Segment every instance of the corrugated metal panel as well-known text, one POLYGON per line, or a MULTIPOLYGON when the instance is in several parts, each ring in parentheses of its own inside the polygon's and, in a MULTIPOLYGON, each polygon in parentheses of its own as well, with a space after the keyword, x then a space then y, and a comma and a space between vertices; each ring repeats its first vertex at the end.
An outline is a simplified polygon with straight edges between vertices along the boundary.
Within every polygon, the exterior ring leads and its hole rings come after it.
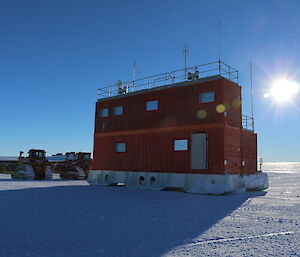
MULTIPOLYGON (((144 171, 179 172, 214 173, 226 173, 241 174, 241 150, 242 146, 241 125, 241 108, 238 101, 241 96, 240 87, 233 83, 224 79, 219 79, 186 86, 176 87, 123 97, 100 101, 96 106, 95 126, 94 155, 93 169, 144 171), (208 133, 208 168, 204 170, 191 170, 191 138, 193 133, 208 133), (199 104, 199 93, 214 91, 216 96, 216 101, 212 103, 199 104), (189 139, 189 150, 174 152, 173 145, 174 139, 189 139), (146 104, 147 100, 159 100, 159 111, 146 111, 146 104), (118 142, 126 142, 127 153, 116 153, 114 145, 118 142), (120 116, 112 115, 114 106, 124 106, 124 114, 120 116), (100 108, 109 108, 110 116, 106 118, 99 118, 99 112, 100 108), (223 104, 226 108, 227 116, 216 111, 216 105, 223 104), (199 110, 205 110, 208 116, 201 118, 196 115, 199 110), (228 165, 224 165, 224 159, 228 160, 228 165), (236 127, 228 127, 229 124, 236 127)), ((245 156, 251 155, 245 151, 245 156)))
POLYGON ((223 92, 224 96, 223 100, 226 110, 227 115, 225 119, 225 120, 230 126, 241 127, 242 113, 241 108, 242 110, 241 93, 241 87, 236 84, 232 82, 227 80, 223 80, 223 92))
POLYGON ((228 161, 227 162, 225 166, 225 171, 230 174, 241 174, 241 130, 240 128, 230 127, 226 127, 224 131, 224 160, 228 161))
POLYGON ((192 85, 165 89, 158 91, 154 91, 143 94, 132 95, 109 100, 104 100, 97 103, 96 120, 96 133, 99 133, 113 131, 132 130, 136 129, 175 126, 194 125, 215 122, 222 122, 224 119, 223 114, 218 113, 216 110, 216 105, 223 103, 221 92, 221 84, 222 80, 216 80, 199 83, 196 83, 192 85), (216 91, 216 101, 212 103, 199 104, 199 93, 208 91, 216 91), (146 102, 151 100, 159 100, 159 110, 155 111, 146 111, 146 102), (116 116, 112 115, 114 106, 124 105, 124 114, 121 116, 116 116), (110 116, 104 118, 99 116, 99 110, 103 108, 109 108, 110 116), (205 118, 199 118, 196 113, 200 110, 206 111, 207 115, 205 118))
POLYGON ((256 172, 257 172, 257 135, 251 131, 247 131, 243 130, 242 133, 242 158, 244 162, 245 166, 242 167, 242 170, 243 174, 252 174, 256 172))
POLYGON ((115 136, 101 136, 95 137, 94 150, 94 161, 93 169, 144 171, 179 172, 212 173, 223 173, 223 128, 219 127, 207 129, 200 128, 196 126, 192 129, 179 131, 155 132, 144 134, 135 134, 115 136), (208 169, 202 170, 192 170, 190 165, 191 163, 191 138, 193 133, 207 133, 209 138, 208 143, 208 169), (188 151, 174 151, 173 145, 175 139, 188 139, 189 143, 189 147, 188 151), (126 153, 117 153, 115 150, 115 144, 118 142, 126 142, 126 153))

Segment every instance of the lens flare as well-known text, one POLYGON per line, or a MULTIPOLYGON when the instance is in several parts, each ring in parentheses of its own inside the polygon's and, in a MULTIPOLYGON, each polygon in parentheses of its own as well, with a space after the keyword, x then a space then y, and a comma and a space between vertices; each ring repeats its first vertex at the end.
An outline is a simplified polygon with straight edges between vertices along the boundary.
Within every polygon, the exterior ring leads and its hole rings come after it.
POLYGON ((299 93, 300 90, 299 85, 297 82, 288 80, 286 79, 280 79, 282 80, 275 81, 271 89, 270 94, 270 95, 275 101, 280 102, 284 102, 291 101, 295 95, 299 93))
POLYGON ((225 112, 226 109, 225 105, 221 104, 220 104, 216 106, 216 110, 218 113, 222 113, 225 112))
POLYGON ((199 119, 203 119, 206 118, 207 114, 208 113, 204 110, 200 110, 197 112, 197 116, 199 119))

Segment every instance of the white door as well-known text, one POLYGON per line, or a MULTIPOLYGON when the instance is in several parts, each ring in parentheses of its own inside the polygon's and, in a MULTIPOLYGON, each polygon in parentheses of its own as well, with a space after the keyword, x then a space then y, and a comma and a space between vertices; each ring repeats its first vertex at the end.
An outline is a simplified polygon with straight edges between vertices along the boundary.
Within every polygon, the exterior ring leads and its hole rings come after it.
POLYGON ((191 169, 206 169, 208 168, 207 153, 207 133, 196 133, 192 134, 191 156, 191 169))

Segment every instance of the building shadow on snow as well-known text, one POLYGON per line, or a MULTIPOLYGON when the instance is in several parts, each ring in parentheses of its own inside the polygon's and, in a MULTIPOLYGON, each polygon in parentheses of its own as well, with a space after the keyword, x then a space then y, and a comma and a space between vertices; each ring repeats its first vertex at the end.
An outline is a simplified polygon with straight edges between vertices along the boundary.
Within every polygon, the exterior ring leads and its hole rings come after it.
POLYGON ((58 187, 24 189, 20 190, 0 191, 0 204, 1 208, 0 217, 0 256, 13 256, 74 257, 115 256, 130 257, 137 256, 141 257, 160 256, 174 248, 186 243, 191 243, 193 239, 201 234, 239 207, 249 198, 263 196, 267 192, 247 192, 243 194, 232 194, 221 196, 209 196, 166 191, 135 190, 131 189, 116 187, 88 186, 56 186, 58 187))

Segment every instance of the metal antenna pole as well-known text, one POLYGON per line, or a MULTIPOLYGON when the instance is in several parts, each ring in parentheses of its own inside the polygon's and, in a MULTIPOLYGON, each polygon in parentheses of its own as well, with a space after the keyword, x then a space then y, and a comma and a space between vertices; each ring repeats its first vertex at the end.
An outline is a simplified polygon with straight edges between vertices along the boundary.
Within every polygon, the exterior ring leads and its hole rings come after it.
POLYGON ((187 78, 187 56, 189 49, 188 51, 188 47, 186 43, 184 46, 183 52, 184 56, 184 74, 186 80, 187 78))
POLYGON ((219 71, 219 75, 221 75, 221 22, 218 22, 218 59, 219 71))
POLYGON ((221 58, 221 22, 218 22, 218 59, 220 62, 221 58))
POLYGON ((132 87, 132 91, 134 91, 134 87, 136 78, 136 63, 134 59, 133 66, 133 72, 132 76, 133 74, 132 87))
POLYGON ((251 98, 251 110, 252 124, 252 128, 254 131, 254 117, 253 102, 253 82, 252 75, 253 77, 252 72, 252 65, 251 61, 249 65, 250 67, 250 82, 251 98))

